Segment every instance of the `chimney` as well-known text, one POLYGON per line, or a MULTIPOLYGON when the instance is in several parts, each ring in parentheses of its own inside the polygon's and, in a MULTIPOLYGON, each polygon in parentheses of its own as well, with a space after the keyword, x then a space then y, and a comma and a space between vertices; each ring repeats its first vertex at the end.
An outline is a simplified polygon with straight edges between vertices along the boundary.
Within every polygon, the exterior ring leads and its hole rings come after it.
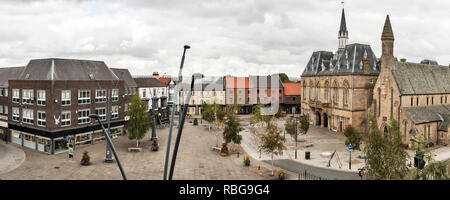
POLYGON ((403 58, 399 60, 403 63, 407 62, 406 61, 406 60, 407 59, 403 58))

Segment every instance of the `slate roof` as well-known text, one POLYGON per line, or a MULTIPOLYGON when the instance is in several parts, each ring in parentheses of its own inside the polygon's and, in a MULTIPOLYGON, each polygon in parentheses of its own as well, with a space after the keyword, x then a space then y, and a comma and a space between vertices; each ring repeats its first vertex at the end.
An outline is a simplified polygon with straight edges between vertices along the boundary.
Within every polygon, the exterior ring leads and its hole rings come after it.
POLYGON ((137 84, 137 86, 141 88, 146 87, 167 87, 165 83, 161 81, 156 78, 134 78, 134 80, 137 84))
POLYGON ((83 60, 52 58, 51 58, 45 59, 39 59, 31 60, 27 65, 21 74, 18 79, 21 80, 117 80, 119 79, 107 66, 103 61, 83 60))
POLYGON ((338 51, 336 55, 328 51, 317 51, 313 53, 306 66, 302 76, 319 76, 342 75, 378 75, 380 71, 377 59, 370 46, 365 44, 353 43, 346 46, 342 51, 338 51), (362 61, 365 59, 369 60, 370 68, 369 72, 364 72, 362 61))
POLYGON ((8 81, 11 80, 17 79, 22 72, 25 68, 26 67, 7 67, 3 68, 0 68, 0 87, 8 88, 8 81))
POLYGON ((405 62, 395 62, 395 70, 392 72, 402 95, 419 94, 446 94, 450 93, 450 67, 448 66, 431 65, 427 64, 421 64, 405 62))
POLYGON ((116 76, 121 80, 124 80, 126 89, 127 88, 133 88, 137 87, 137 84, 132 77, 128 69, 112 68, 111 69, 116 76))
POLYGON ((440 126, 437 128, 442 131, 446 131, 448 130, 448 126, 450 123, 450 105, 438 105, 436 106, 430 106, 412 107, 408 107, 402 108, 402 112, 408 116, 415 124, 419 124, 433 122, 441 122, 440 126))
POLYGON ((250 87, 255 88, 271 88, 277 86, 276 88, 283 88, 284 86, 279 76, 272 76, 268 75, 270 76, 249 76, 250 87), (277 85, 272 85, 272 81, 275 83, 277 83, 277 85))
POLYGON ((348 33, 346 25, 345 15, 344 8, 342 10, 341 18, 340 29, 338 35, 339 33, 339 37, 340 36, 348 35, 348 33))

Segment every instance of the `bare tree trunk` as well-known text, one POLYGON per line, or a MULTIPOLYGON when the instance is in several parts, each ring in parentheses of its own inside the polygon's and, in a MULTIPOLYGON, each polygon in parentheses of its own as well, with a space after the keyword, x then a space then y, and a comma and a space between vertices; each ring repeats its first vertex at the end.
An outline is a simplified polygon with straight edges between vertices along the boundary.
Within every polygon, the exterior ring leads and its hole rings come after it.
POLYGON ((139 141, 140 140, 136 139, 136 147, 139 147, 139 141))
POLYGON ((273 152, 271 153, 271 157, 272 171, 272 176, 274 176, 274 165, 273 152))

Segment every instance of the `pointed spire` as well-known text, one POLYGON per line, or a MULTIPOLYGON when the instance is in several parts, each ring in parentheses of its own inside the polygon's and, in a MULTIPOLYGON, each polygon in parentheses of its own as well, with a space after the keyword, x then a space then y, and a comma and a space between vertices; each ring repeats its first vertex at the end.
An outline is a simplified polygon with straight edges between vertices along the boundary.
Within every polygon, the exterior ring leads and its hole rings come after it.
POLYGON ((387 15, 384 26, 381 39, 384 40, 394 40, 394 37, 390 21, 389 15, 387 15))
POLYGON ((346 27, 345 12, 343 7, 342 9, 341 20, 340 25, 339 36, 347 36, 348 34, 348 32, 346 27))

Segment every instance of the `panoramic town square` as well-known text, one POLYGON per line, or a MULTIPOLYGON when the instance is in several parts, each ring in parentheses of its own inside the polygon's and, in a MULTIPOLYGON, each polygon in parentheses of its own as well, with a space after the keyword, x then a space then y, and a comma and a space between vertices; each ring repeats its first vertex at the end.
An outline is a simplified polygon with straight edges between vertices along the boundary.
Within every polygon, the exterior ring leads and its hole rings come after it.
POLYGON ((0 181, 35 180, 213 180, 291 181, 382 180, 450 180, 450 76, 448 27, 449 13, 438 10, 429 15, 430 6, 450 8, 449 2, 403 4, 351 1, 270 1, 214 2, 199 0, 194 4, 178 1, 172 5, 161 1, 129 1, 106 2, 102 0, 76 1, 43 0, 35 1, 4 1, 0 6, 0 23, 7 25, 0 32, 0 153, 0 181))

